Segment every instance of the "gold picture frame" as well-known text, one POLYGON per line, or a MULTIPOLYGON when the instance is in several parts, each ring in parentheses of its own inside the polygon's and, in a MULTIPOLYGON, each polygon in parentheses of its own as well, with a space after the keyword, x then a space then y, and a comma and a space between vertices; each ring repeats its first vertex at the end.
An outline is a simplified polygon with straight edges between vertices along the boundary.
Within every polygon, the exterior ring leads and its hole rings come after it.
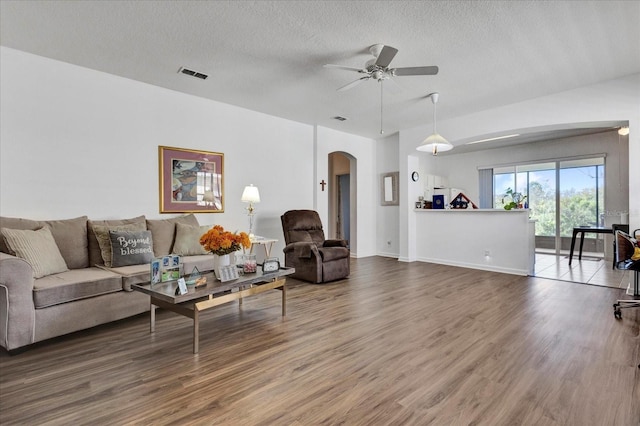
POLYGON ((224 213, 224 157, 223 153, 163 146, 159 146, 159 203, 160 213, 224 213))

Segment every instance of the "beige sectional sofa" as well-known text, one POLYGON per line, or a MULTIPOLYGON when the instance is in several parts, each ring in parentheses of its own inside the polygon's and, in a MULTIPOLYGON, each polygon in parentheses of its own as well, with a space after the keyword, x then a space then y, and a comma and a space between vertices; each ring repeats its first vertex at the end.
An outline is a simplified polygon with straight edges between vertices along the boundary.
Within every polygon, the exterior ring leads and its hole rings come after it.
POLYGON ((196 265, 200 271, 210 271, 213 266, 212 256, 205 253, 194 236, 207 228, 199 226, 197 218, 191 214, 168 219, 149 220, 142 216, 129 219, 92 221, 85 216, 66 220, 36 221, 27 219, 0 217, 0 307, 0 346, 10 351, 44 340, 138 314, 149 310, 149 296, 132 290, 132 284, 149 282, 149 259, 174 253, 173 246, 179 240, 185 273, 191 272, 196 265), (133 253, 144 258, 143 263, 135 264, 139 258, 116 259, 113 254, 114 265, 105 266, 104 242, 100 243, 96 235, 98 229, 106 230, 107 246, 119 236, 126 243, 139 242, 138 248, 122 250, 122 253, 133 253), (136 239, 128 237, 135 234, 136 239))

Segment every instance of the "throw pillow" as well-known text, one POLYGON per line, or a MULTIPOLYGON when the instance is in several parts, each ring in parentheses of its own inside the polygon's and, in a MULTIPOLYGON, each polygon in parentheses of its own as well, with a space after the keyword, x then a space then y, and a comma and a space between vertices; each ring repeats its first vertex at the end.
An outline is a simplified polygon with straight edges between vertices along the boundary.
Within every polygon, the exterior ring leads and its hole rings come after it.
POLYGON ((29 230, 36 230, 41 228, 45 225, 42 222, 28 219, 20 218, 4 217, 0 217, 0 251, 15 256, 15 252, 14 252, 7 246, 5 241, 3 235, 2 229, 29 230))
POLYGON ((207 253, 199 242, 201 236, 207 232, 212 227, 208 225, 202 226, 196 226, 180 223, 176 223, 176 235, 172 253, 185 256, 207 254, 207 253))
MULTIPOLYGON (((78 217, 78 218, 59 220, 38 221, 20 218, 0 217, 0 228, 16 229, 21 230, 36 230, 45 227, 49 228, 64 260, 69 269, 81 269, 89 266, 89 258, 87 238, 87 216, 78 217)), ((0 237, 0 251, 7 253, 12 254, 4 244, 4 240, 0 237)))
POLYGON ((154 259, 153 247, 153 243, 151 231, 115 231, 111 230, 109 234, 112 253, 111 267, 117 267, 149 263, 154 259))
POLYGON ((147 219, 146 221, 147 229, 151 231, 153 236, 153 247, 155 256, 160 257, 168 255, 172 253, 172 248, 174 243, 176 231, 176 224, 180 223, 198 226, 198 221, 194 214, 189 214, 167 219, 147 219))
POLYGON ((139 223, 134 223, 123 225, 99 225, 97 224, 93 225, 93 230, 99 245, 103 262, 106 267, 112 267, 112 257, 111 242, 109 232, 112 231, 142 231, 146 230, 146 225, 143 221, 139 223))
POLYGON ((57 273, 64 272, 68 270, 67 266, 57 246, 50 230, 47 227, 36 230, 19 230, 3 228, 2 232, 6 245, 19 257, 25 260, 32 266, 34 279, 57 273))
POLYGON ((87 235, 87 216, 82 216, 77 218, 61 220, 48 220, 43 223, 50 229, 56 243, 69 269, 81 269, 89 266, 89 261, 87 235))
POLYGON ((142 225, 139 230, 146 230, 145 217, 146 216, 142 215, 137 217, 126 219, 96 220, 87 220, 87 227, 88 231, 87 235, 89 254, 89 266, 98 265, 102 265, 104 262, 102 257, 101 248, 94 233, 93 229, 95 225, 110 226, 133 224, 133 223, 142 225))

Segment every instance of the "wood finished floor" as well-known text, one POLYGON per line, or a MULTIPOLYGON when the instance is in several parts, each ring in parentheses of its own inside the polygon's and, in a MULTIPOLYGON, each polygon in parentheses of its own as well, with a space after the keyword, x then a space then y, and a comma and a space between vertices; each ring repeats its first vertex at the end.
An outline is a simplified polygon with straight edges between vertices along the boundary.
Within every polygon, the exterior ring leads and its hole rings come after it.
POLYGON ((611 306, 624 290, 421 263, 401 263, 393 259, 374 257, 352 260, 352 275, 347 281, 315 286, 289 279, 288 317, 281 319, 280 291, 247 298, 241 308, 235 303, 216 308, 202 318, 199 355, 192 355, 191 321, 165 311, 159 312, 156 333, 149 335, 147 314, 36 345, 25 352, 12 356, 0 351, 0 425, 99 425, 473 425, 638 425, 640 421, 640 315, 637 310, 624 311, 621 322, 614 319, 611 306))

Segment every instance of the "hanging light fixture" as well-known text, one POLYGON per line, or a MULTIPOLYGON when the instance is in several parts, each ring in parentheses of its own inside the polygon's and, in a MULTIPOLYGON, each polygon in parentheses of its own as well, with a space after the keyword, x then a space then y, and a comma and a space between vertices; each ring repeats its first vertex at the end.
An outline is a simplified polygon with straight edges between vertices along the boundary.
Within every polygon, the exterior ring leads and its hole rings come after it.
POLYGON ((618 134, 622 136, 625 136, 629 134, 629 128, 628 126, 624 126, 618 129, 618 134))
POLYGON ((454 146, 439 134, 437 133, 436 126, 436 107, 439 97, 439 93, 435 92, 426 96, 430 97, 434 105, 433 119, 433 123, 434 129, 433 134, 427 137, 416 149, 419 151, 431 152, 435 156, 439 152, 450 151, 454 146))

